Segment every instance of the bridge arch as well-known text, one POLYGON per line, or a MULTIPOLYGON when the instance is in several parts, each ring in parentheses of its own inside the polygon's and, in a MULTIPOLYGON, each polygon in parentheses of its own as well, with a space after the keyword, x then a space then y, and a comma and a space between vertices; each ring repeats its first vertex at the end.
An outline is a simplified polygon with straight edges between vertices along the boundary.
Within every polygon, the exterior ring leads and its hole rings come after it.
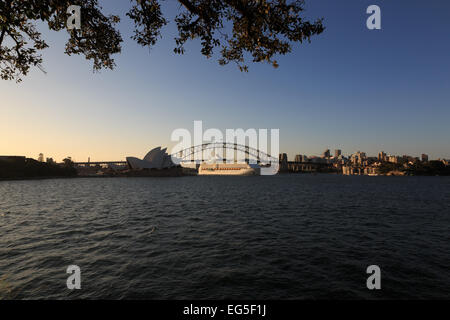
POLYGON ((239 161, 244 159, 239 159, 239 155, 244 155, 245 160, 251 162, 265 164, 278 163, 278 157, 275 157, 267 153, 255 148, 235 143, 221 142, 211 142, 189 147, 171 154, 172 161, 176 163, 201 162, 211 160, 217 155, 223 154, 223 160, 229 162, 232 160, 226 157, 228 156, 228 151, 233 151, 233 162, 239 161), (219 152, 215 153, 217 149, 219 152), (220 150, 224 151, 226 152, 220 152, 220 150), (204 156, 206 151, 206 157, 204 156))

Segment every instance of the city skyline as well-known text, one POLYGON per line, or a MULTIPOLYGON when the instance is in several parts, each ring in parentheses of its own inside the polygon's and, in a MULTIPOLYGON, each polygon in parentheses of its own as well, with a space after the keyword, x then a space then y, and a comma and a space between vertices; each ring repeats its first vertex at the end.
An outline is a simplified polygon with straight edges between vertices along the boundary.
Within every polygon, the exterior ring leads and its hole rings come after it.
MULTIPOLYGON (((450 68, 447 57, 450 46, 447 40, 446 14, 450 4, 434 1, 425 7, 412 3, 407 4, 379 2, 382 12, 382 30, 369 31, 365 26, 367 1, 350 1, 338 4, 331 1, 307 1, 306 17, 323 17, 327 28, 323 34, 313 38, 311 44, 296 46, 291 54, 279 58, 280 68, 274 69, 269 65, 250 64, 250 73, 242 73, 233 65, 219 67, 214 57, 209 60, 200 55, 198 43, 190 43, 184 56, 172 54, 174 25, 167 26, 162 38, 150 53, 129 40, 131 25, 124 16, 120 27, 125 41, 122 54, 116 56, 117 69, 93 74, 89 63, 80 57, 63 55, 66 34, 41 30, 51 47, 43 52, 46 74, 34 69, 21 84, 1 80, 0 85, 0 154, 25 156, 35 158, 41 153, 58 161, 68 156, 78 160, 117 160, 159 145, 173 146, 169 135, 177 128, 191 128, 193 120, 202 119, 207 127, 228 128, 280 128, 280 149, 292 159, 298 154, 320 155, 325 148, 340 149, 346 155, 361 150, 375 156, 381 151, 391 154, 419 156, 427 153, 431 159, 450 158, 449 126, 450 68), (411 33, 411 27, 417 19, 427 24, 427 28, 416 28, 411 33)), ((105 11, 119 13, 127 5, 118 1, 104 2, 105 11)), ((170 2, 165 10, 174 11, 170 2)))
MULTIPOLYGON (((294 153, 291 155, 281 149, 279 155, 277 156, 286 155, 289 161, 304 162, 317 158, 326 159, 336 159, 338 158, 349 159, 353 156, 362 153, 368 158, 375 158, 380 159, 380 157, 386 157, 386 159, 391 157, 400 158, 405 157, 416 158, 424 161, 424 159, 432 161, 436 160, 439 161, 444 160, 449 161, 449 158, 431 158, 427 153, 416 154, 409 154, 387 153, 382 150, 375 154, 371 154, 360 150, 350 153, 346 153, 342 152, 342 149, 325 149, 323 153, 319 154, 307 154, 300 152, 294 153)), ((40 162, 45 162, 48 160, 52 162, 61 163, 64 159, 59 160, 51 155, 47 155, 41 152, 37 156, 33 156, 13 154, 5 154, 0 156, 16 156, 34 159, 40 162)), ((62 158, 68 158, 75 162, 81 162, 83 163, 88 162, 121 161, 125 161, 125 159, 91 159, 90 155, 87 159, 77 159, 69 155, 62 158)), ((154 149, 162 148, 160 146, 154 149)), ((275 157, 277 155, 271 155, 275 157)))

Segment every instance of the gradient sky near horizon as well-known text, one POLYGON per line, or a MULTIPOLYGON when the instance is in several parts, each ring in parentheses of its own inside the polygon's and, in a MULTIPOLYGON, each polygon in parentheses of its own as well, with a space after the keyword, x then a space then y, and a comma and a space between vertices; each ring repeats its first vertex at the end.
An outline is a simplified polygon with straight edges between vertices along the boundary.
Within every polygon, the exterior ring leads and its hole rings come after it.
MULTIPOLYGON (((160 145, 171 147, 170 134, 177 128, 193 129, 193 120, 202 120, 204 129, 211 128, 280 128, 280 149, 291 157, 296 154, 319 155, 326 149, 342 149, 345 155, 361 150, 375 156, 381 150, 391 154, 420 156, 424 152, 432 158, 450 158, 450 2, 446 1, 326 0, 307 0, 305 18, 323 17, 327 29, 323 34, 313 38, 311 44, 294 45, 292 54, 278 58, 280 66, 277 70, 266 64, 250 64, 250 73, 241 73, 235 65, 219 66, 215 58, 207 59, 201 55, 198 42, 188 43, 186 55, 173 54, 175 28, 173 22, 164 28, 163 37, 151 51, 141 47, 129 39, 133 26, 124 14, 129 8, 129 0, 101 1, 106 12, 120 15, 122 19, 119 28, 124 39, 121 54, 115 56, 117 65, 116 70, 93 73, 91 63, 80 56, 67 56, 63 52, 68 33, 41 30, 50 47, 43 52, 45 73, 35 69, 20 84, 0 80, 0 155, 24 155, 37 159, 39 152, 58 161, 69 155, 77 161, 123 160, 127 156, 143 157, 149 149, 160 145), (382 12, 382 30, 369 31, 366 27, 366 8, 372 4, 380 5, 382 12)), ((164 9, 172 17, 178 6, 174 0, 167 0, 164 9)))

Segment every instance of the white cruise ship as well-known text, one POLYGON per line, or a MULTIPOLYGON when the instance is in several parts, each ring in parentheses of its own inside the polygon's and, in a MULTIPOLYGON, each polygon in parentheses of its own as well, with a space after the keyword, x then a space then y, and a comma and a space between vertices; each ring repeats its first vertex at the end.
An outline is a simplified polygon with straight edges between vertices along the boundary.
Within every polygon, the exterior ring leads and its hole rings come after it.
POLYGON ((198 170, 198 175, 241 175, 245 176, 254 175, 260 175, 260 169, 259 165, 255 164, 239 163, 201 163, 198 170))

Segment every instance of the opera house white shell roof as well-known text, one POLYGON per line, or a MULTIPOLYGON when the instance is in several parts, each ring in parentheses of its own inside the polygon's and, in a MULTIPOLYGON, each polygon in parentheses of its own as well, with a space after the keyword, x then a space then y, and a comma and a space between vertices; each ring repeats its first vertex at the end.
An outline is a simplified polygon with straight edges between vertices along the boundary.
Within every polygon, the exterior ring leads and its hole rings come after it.
POLYGON ((127 157, 126 160, 131 170, 132 169, 161 169, 175 166, 171 159, 171 156, 166 153, 167 148, 161 149, 161 147, 157 147, 149 151, 146 156, 142 160, 135 157, 127 157))

